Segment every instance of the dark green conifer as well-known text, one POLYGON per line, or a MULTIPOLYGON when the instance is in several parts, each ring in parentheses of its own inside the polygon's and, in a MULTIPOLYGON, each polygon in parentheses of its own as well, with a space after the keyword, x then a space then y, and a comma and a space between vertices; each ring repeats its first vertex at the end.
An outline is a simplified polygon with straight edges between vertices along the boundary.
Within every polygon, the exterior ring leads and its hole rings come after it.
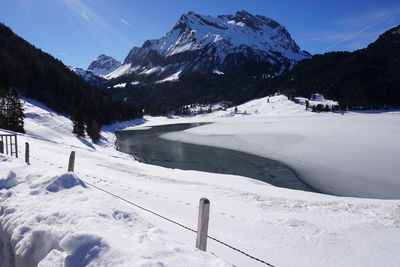
POLYGON ((90 137, 93 142, 93 143, 97 143, 100 139, 101 136, 100 133, 101 128, 95 120, 92 119, 88 121, 87 128, 87 133, 89 137, 90 137))

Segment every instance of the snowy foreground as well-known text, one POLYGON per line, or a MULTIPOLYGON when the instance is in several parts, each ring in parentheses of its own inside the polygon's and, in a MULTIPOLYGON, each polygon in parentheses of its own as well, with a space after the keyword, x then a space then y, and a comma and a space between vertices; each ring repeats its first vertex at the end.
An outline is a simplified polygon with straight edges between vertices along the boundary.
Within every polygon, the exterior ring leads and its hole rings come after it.
POLYGON ((290 166, 309 184, 319 191, 340 195, 400 199, 400 182, 396 175, 400 172, 395 153, 400 148, 399 127, 400 113, 362 114, 316 114, 303 111, 305 107, 292 103, 282 96, 270 98, 270 104, 265 99, 255 100, 238 107, 240 111, 251 115, 231 115, 229 111, 188 118, 149 118, 110 126, 102 132, 101 145, 92 145, 88 140, 75 138, 71 133, 72 125, 70 121, 31 101, 25 104, 27 134, 18 136, 19 150, 23 151, 25 141, 30 143, 31 151, 31 165, 25 165, 20 152, 20 159, 0 155, 0 266, 192 266, 266 266, 209 239, 207 253, 194 249, 195 234, 124 202, 91 186, 96 186, 192 228, 196 229, 198 201, 202 196, 211 200, 210 235, 276 266, 400 266, 400 200, 387 200, 341 197, 278 188, 245 177, 170 169, 139 163, 130 156, 116 151, 113 145, 115 141, 114 131, 124 127, 207 121, 216 123, 178 133, 166 134, 165 138, 232 148, 280 160, 290 166), (69 154, 72 150, 76 151, 75 173, 66 173, 69 154))

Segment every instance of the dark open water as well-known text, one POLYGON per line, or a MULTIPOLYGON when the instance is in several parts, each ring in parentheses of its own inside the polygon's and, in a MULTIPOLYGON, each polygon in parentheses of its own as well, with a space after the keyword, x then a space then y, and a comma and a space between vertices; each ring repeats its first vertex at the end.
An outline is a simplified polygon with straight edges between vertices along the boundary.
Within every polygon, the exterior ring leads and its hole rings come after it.
POLYGON ((163 133, 180 131, 194 127, 199 126, 199 124, 175 124, 173 125, 156 126, 146 130, 125 130, 117 133, 117 147, 120 151, 134 155, 139 161, 150 164, 171 168, 176 168, 186 170, 195 170, 207 172, 238 175, 256 179, 276 186, 293 189, 308 191, 314 191, 302 182, 290 168, 279 162, 247 153, 215 147, 191 144, 166 140, 159 137, 163 133))

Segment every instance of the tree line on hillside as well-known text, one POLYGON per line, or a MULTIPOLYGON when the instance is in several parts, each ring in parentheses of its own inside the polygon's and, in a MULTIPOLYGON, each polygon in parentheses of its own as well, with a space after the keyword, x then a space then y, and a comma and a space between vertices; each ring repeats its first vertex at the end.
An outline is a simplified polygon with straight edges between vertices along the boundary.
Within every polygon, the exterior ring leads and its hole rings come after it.
MULTIPOLYGON (((114 100, 109 96, 97 88, 87 83, 81 78, 71 71, 60 61, 36 48, 12 32, 9 28, 0 23, 0 87, 5 88, 16 88, 23 96, 34 99, 41 102, 58 113, 70 115, 77 122, 84 125, 88 134, 94 141, 98 141, 101 125, 110 124, 114 122, 142 117, 141 109, 132 103, 128 104, 118 100, 114 100)), ((85 136, 85 131, 76 131, 79 136, 85 136)))
POLYGON ((151 83, 142 83, 138 85, 132 85, 128 82, 125 88, 115 88, 106 91, 117 99, 124 99, 129 103, 133 103, 143 108, 146 114, 155 115, 166 115, 172 112, 176 114, 180 112, 185 113, 182 107, 193 103, 205 105, 220 102, 227 102, 236 105, 252 99, 266 96, 275 93, 276 91, 273 85, 274 80, 266 80, 260 77, 256 77, 249 75, 240 75, 236 73, 221 75, 213 73, 187 73, 180 76, 179 82, 151 83))
POLYGON ((311 59, 302 61, 296 65, 293 69, 287 72, 278 79, 278 89, 286 94, 290 97, 301 96, 308 96, 312 93, 316 92, 321 93, 326 97, 338 101, 342 109, 367 109, 400 108, 400 26, 389 30, 380 36, 377 41, 371 44, 366 48, 352 52, 332 52, 321 55, 315 55, 311 59))

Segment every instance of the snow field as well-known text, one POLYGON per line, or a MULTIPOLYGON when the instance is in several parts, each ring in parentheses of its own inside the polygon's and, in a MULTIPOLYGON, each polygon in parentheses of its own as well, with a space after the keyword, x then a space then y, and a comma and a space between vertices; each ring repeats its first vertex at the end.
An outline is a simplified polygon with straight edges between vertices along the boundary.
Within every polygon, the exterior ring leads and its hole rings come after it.
MULTIPOLYGON (((22 160, 4 156, 0 156, 0 259, 0 266, 7 266, 13 257, 23 266, 79 266, 84 263, 90 266, 227 266, 231 264, 238 266, 265 266, 209 240, 207 254, 194 249, 196 235, 90 187, 90 183, 195 229, 197 225, 198 200, 206 196, 211 202, 209 235, 228 243, 277 266, 396 266, 400 260, 397 250, 400 244, 400 201, 338 197, 279 188, 246 177, 169 169, 139 163, 130 156, 116 151, 113 146, 115 129, 142 124, 146 127, 161 124, 208 121, 214 121, 219 128, 197 127, 186 132, 203 137, 235 133, 235 127, 245 131, 247 136, 230 136, 223 143, 234 139, 239 148, 241 138, 249 142, 248 134, 252 134, 252 141, 257 142, 270 126, 286 116, 293 116, 292 120, 282 122, 302 121, 321 116, 302 111, 303 107, 291 103, 281 97, 271 98, 268 105, 259 100, 259 106, 251 102, 237 108, 247 110, 249 115, 232 115, 230 110, 189 118, 146 118, 107 127, 103 130, 101 145, 94 145, 85 139, 78 139, 71 134, 72 124, 69 119, 58 115, 31 101, 25 103, 27 135, 19 135, 19 151, 23 151, 24 142, 29 141, 31 149, 31 165, 25 165, 22 160), (76 151, 75 174, 65 173, 71 149, 76 151), (256 115, 250 108, 259 110, 256 115)), ((288 134, 281 141, 286 149, 299 141, 288 134)))
POLYGON ((3 264, 7 267, 10 260, 3 256, 15 254, 15 266, 54 266, 55 262, 63 263, 60 266, 131 266, 130 263, 134 263, 138 266, 157 266, 157 264, 164 264, 181 267, 183 262, 195 266, 213 265, 222 266, 227 266, 223 261, 189 247, 185 247, 167 239, 161 231, 145 220, 124 203, 117 201, 89 188, 80 180, 76 174, 66 173, 54 177, 44 176, 43 172, 31 173, 32 166, 17 167, 19 175, 23 176, 29 173, 25 178, 17 177, 14 172, 10 172, 6 180, 12 194, 2 195, 3 203, 1 226, 2 224, 2 243, 11 245, 2 251, 3 264))

